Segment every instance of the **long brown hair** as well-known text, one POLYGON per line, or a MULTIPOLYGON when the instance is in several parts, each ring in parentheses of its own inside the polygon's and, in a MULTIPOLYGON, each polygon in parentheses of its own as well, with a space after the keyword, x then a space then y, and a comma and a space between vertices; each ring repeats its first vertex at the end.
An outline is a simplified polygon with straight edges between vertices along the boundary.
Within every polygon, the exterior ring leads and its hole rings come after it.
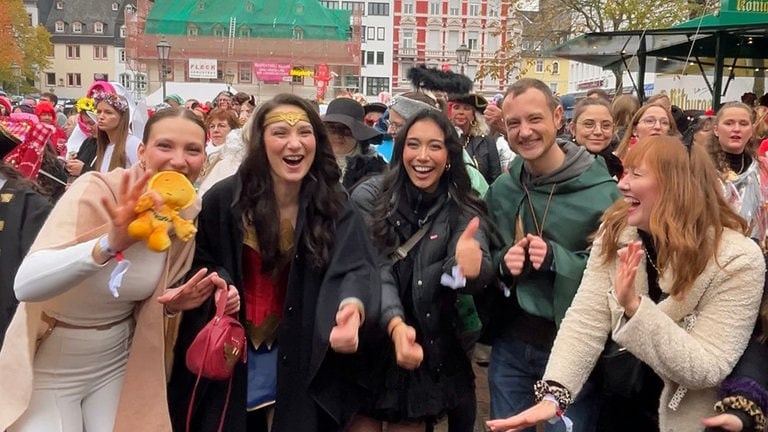
MULTIPOLYGON (((103 103, 107 104, 118 113, 120 119, 114 134, 115 138, 114 147, 108 168, 110 171, 116 168, 122 168, 126 167, 127 160, 126 151, 126 143, 129 133, 129 125, 130 113, 126 99, 118 95, 112 95, 116 98, 122 101, 125 107, 123 110, 117 107, 106 100, 100 101, 97 107, 103 103)), ((107 148, 110 143, 109 135, 106 132, 99 129, 97 135, 97 156, 95 162, 95 168, 99 171, 107 148)))
MULTIPOLYGON (((640 140, 625 157, 624 166, 630 168, 646 165, 658 183, 658 195, 651 211, 650 222, 650 232, 658 253, 657 267, 661 270, 672 268, 674 276, 671 295, 680 298, 688 292, 696 279, 704 270, 711 257, 716 256, 724 228, 729 228, 745 234, 749 231, 747 222, 736 213, 724 199, 720 190, 718 176, 710 158, 703 149, 697 146, 684 146, 677 137, 663 136, 651 136, 640 140)), ((602 257, 604 263, 609 264, 614 260, 620 247, 619 237, 627 225, 628 204, 620 199, 603 214, 603 223, 597 235, 603 240, 602 257)))
POLYGON ((616 150, 616 155, 623 160, 626 156, 628 152, 634 129, 638 124, 640 120, 649 109, 655 107, 660 108, 664 110, 670 124, 668 135, 677 135, 678 132, 676 124, 671 112, 662 105, 654 103, 651 103, 644 105, 638 109, 632 118, 632 122, 628 125, 620 143, 616 150))

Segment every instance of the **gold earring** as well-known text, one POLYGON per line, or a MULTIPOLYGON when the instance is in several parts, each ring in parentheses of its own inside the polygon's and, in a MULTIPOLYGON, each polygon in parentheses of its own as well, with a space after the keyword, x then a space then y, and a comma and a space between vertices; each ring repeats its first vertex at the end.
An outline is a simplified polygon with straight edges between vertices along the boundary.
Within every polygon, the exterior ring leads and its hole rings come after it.
POLYGON ((139 163, 139 164, 142 169, 146 170, 146 164, 144 160, 141 160, 139 163))

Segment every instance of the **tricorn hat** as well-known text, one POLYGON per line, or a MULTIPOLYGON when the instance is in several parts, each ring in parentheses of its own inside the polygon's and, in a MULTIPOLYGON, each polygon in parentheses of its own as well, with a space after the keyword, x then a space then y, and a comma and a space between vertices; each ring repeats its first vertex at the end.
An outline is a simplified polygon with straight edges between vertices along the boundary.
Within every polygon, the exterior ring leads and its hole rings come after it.
POLYGON ((465 94, 461 95, 455 95, 449 96, 449 102, 456 102, 469 105, 482 114, 488 106, 488 101, 482 95, 476 94, 465 94))

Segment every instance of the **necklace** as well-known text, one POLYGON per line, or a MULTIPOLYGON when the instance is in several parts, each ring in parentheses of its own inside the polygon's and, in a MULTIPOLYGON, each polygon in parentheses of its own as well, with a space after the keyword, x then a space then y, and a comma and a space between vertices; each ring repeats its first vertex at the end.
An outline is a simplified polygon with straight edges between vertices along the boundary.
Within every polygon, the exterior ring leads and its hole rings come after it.
POLYGON ((643 248, 645 254, 648 261, 656 272, 657 273, 657 277, 661 276, 661 272, 653 261, 646 247, 644 245, 643 248))
POLYGON ((527 198, 531 214, 538 237, 542 237, 543 230, 550 206, 555 189, 556 189, 557 183, 553 184, 553 185, 548 197, 543 216, 541 220, 541 224, 539 224, 538 220, 532 201, 529 190, 525 184, 522 185, 527 198))

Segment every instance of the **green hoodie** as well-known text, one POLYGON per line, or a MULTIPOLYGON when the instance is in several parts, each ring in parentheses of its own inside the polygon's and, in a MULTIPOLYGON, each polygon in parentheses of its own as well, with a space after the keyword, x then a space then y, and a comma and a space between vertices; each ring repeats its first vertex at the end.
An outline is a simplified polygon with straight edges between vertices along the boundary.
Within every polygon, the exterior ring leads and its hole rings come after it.
POLYGON ((521 181, 524 181, 530 193, 537 220, 542 230, 542 238, 551 246, 552 260, 549 269, 533 270, 528 263, 520 276, 513 278, 512 289, 521 308, 530 314, 550 320, 559 326, 578 289, 589 255, 590 237, 597 229, 603 212, 621 196, 615 181, 610 177, 603 159, 594 157, 583 148, 569 142, 559 142, 565 153, 564 164, 553 172, 533 179, 524 167, 525 161, 519 157, 514 159, 507 174, 502 174, 490 187, 485 196, 491 220, 498 229, 504 245, 492 251, 495 266, 508 276, 503 263, 503 257, 516 240, 527 234, 538 234, 521 181), (515 233, 518 217, 522 225, 523 233, 515 233))

